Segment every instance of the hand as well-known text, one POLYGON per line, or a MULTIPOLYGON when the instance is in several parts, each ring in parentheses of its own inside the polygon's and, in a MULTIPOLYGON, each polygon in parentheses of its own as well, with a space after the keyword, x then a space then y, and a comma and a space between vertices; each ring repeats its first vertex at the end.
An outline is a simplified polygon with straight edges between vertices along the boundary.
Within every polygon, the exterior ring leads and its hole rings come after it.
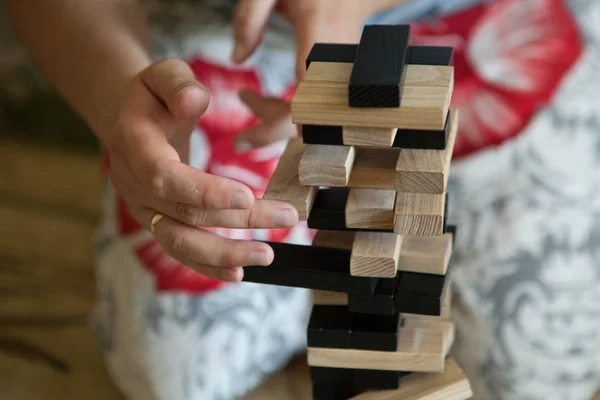
MULTIPOLYGON (((295 27, 297 45, 296 72, 297 82, 301 81, 305 71, 305 60, 315 42, 342 43, 358 43, 361 24, 375 9, 373 3, 383 6, 382 1, 388 3, 393 0, 293 0, 240 0, 236 6, 234 18, 234 35, 235 45, 232 57, 236 63, 244 62, 256 49, 260 43, 269 18, 272 12, 278 12, 295 27)), ((256 115, 262 120, 262 124, 243 132, 236 137, 235 145, 236 151, 244 151, 297 135, 298 131, 291 123, 291 111, 289 103, 273 98, 267 98, 252 92, 241 93, 242 99, 256 115)))
POLYGON ((287 203, 267 200, 256 200, 248 187, 235 181, 203 172, 186 164, 190 134, 199 117, 209 105, 209 94, 196 80, 192 70, 182 61, 167 58, 151 65, 134 78, 127 89, 113 130, 105 136, 111 162, 111 179, 117 190, 127 203, 132 214, 141 225, 147 228, 156 212, 166 215, 155 225, 155 235, 165 252, 184 264, 212 278, 230 281, 240 281, 243 275, 242 266, 271 264, 274 255, 271 248, 264 243, 227 239, 199 227, 258 228, 293 227, 298 221, 297 211, 287 203))

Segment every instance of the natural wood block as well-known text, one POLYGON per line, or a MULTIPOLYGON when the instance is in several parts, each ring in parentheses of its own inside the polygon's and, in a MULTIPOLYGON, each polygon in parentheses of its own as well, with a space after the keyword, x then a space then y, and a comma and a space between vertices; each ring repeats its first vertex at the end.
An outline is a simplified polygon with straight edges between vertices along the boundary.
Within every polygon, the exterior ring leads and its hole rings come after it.
POLYGON ((309 366, 362 369, 426 372, 443 372, 445 364, 444 359, 453 340, 454 334, 454 325, 440 324, 435 328, 429 321, 421 323, 416 319, 409 328, 402 327, 399 329, 397 351, 393 352, 347 349, 315 348, 308 347, 308 362, 309 366), (447 326, 451 326, 452 332, 447 331, 447 326))
POLYGON ((355 237, 355 231, 340 231, 322 230, 318 230, 314 237, 312 245, 318 247, 324 247, 328 248, 341 249, 352 250, 353 245, 355 237))
POLYGON ((444 373, 419 373, 409 374, 400 378, 399 388, 397 390, 375 391, 370 391, 351 398, 351 400, 466 400, 471 398, 473 394, 469 381, 464 373, 452 358, 448 358, 445 362, 444 373))
POLYGON ((300 161, 299 170, 299 179, 301 185, 310 186, 346 186, 349 180, 350 174, 355 158, 355 148, 351 146, 315 145, 307 145, 300 161))
POLYGON ((350 127, 343 127, 342 131, 343 139, 343 143, 346 145, 352 145, 366 147, 392 147, 398 128, 384 128, 350 127))
POLYGON ((348 305, 348 294, 346 293, 335 292, 319 290, 312 290, 313 304, 316 305, 348 305))
POLYGON ((401 107, 396 108, 351 108, 348 104, 348 84, 353 65, 349 63, 319 62, 312 62, 303 80, 298 87, 292 100, 292 117, 295 124, 325 125, 411 129, 443 130, 447 115, 454 83, 454 68, 450 66, 406 65, 401 107))
POLYGON ((439 236, 423 236, 407 235, 403 237, 402 248, 399 261, 398 270, 403 271, 441 275, 446 274, 452 252, 452 233, 446 233, 439 236))
POLYGON ((394 221, 394 212, 396 191, 392 190, 351 188, 349 192, 348 198, 345 209, 346 228, 367 229, 393 229, 394 221))
POLYGON ((445 201, 445 194, 411 193, 397 192, 396 197, 394 228, 395 233, 403 235, 434 236, 443 234, 444 211, 445 201))
POLYGON ((285 151, 281 157, 263 196, 264 199, 278 200, 287 202, 293 205, 297 209, 300 221, 306 221, 318 191, 318 188, 306 186, 302 186, 299 181, 298 169, 305 147, 300 138, 294 138, 289 141, 285 151))
POLYGON ((446 190, 450 168, 451 161, 456 139, 458 128, 458 110, 451 110, 451 129, 445 150, 403 149, 400 154, 397 160, 395 178, 395 187, 397 191, 402 192, 427 193, 444 193, 446 190))
POLYGON ((387 149, 383 148, 357 148, 357 153, 347 187, 358 188, 389 189, 394 189, 395 168, 401 149, 391 148, 387 149))
POLYGON ((363 276, 389 278, 395 277, 397 272, 399 255, 401 250, 402 236, 396 234, 391 232, 357 232, 352 250, 350 264, 350 271, 352 276, 363 276))

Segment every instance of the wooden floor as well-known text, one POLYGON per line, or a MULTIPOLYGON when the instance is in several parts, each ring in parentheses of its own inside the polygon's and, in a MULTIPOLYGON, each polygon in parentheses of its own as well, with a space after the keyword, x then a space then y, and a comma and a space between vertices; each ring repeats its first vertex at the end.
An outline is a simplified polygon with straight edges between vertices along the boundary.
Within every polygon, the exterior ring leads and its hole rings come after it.
MULTIPOLYGON (((88 314, 95 294, 91 237, 99 212, 98 159, 93 156, 13 141, 1 137, 0 145, 0 399, 31 400, 87 399, 92 400, 122 399, 106 373, 89 327, 88 314)), ((246 398, 253 400, 304 400, 310 398, 307 370, 304 359, 297 359, 285 370, 274 375, 261 387, 246 398)))

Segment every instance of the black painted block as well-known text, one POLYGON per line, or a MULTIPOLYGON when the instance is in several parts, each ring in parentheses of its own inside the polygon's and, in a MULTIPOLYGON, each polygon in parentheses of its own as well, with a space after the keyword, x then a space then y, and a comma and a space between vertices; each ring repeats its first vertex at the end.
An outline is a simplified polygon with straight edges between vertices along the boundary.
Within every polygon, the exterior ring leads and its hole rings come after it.
POLYGON ((397 313, 391 316, 387 316, 358 313, 354 313, 352 328, 352 337, 351 346, 355 349, 381 351, 388 351, 392 352, 397 350, 398 332, 400 317, 397 313))
POLYGON ((303 143, 308 144, 335 145, 343 145, 343 136, 342 127, 338 126, 312 125, 302 125, 302 131, 303 143))
POLYGON ((443 303, 443 297, 427 296, 402 293, 396 293, 395 299, 395 303, 397 311, 402 313, 406 313, 426 315, 437 316, 441 315, 443 303))
POLYGON ((352 369, 339 368, 317 367, 310 367, 311 381, 314 383, 321 383, 334 385, 338 385, 353 386, 354 370, 352 369))
POLYGON ((447 142, 451 127, 451 122, 450 113, 448 113, 444 129, 439 131, 425 130, 414 130, 398 129, 392 147, 418 149, 427 149, 442 150, 446 148, 447 142))
POLYGON ((332 305, 314 305, 312 311, 307 331, 308 347, 338 348, 349 349, 353 345, 351 340, 353 320, 354 315, 350 312, 346 306, 332 305))
POLYGON ((315 43, 312 48, 306 60, 306 68, 308 68, 311 62, 331 62, 354 63, 355 58, 358 47, 356 44, 343 44, 321 43, 315 43))
POLYGON ((307 222, 309 228, 323 230, 345 230, 345 208, 349 192, 349 188, 331 188, 329 189, 323 189, 319 191, 316 197, 307 222))
POLYGON ((340 249, 335 249, 270 242, 265 242, 273 248, 275 256, 273 263, 269 267, 257 266, 245 267, 243 281, 266 284, 350 293, 372 294, 377 281, 377 278, 361 277, 354 277, 350 275, 350 250, 340 249))
MULTIPOLYGON (((449 112, 444 129, 439 131, 423 130, 405 130, 399 129, 395 137, 392 147, 397 148, 429 149, 442 150, 446 148, 448 138, 451 126, 451 118, 449 112)), ((307 144, 320 144, 343 145, 343 136, 342 127, 338 126, 325 126, 305 125, 303 128, 303 142, 307 144)))
POLYGON ((447 275, 440 275, 411 272, 400 272, 401 276, 396 293, 402 293, 418 295, 433 296, 438 297, 442 295, 447 275))
POLYGON ((399 107, 401 102, 401 90, 403 86, 404 68, 410 33, 410 25, 368 25, 364 27, 349 82, 349 107, 399 107))
POLYGON ((446 227, 446 232, 451 233, 452 233, 452 244, 454 247, 456 239, 457 235, 457 226, 448 224, 446 227))
POLYGON ((373 390, 397 390, 400 385, 400 378, 408 374, 405 372, 389 371, 367 370, 354 370, 354 385, 356 389, 368 391, 373 390))
POLYGON ((425 65, 448 66, 453 65, 453 47, 433 46, 409 46, 407 58, 407 63, 415 65, 425 65))
POLYGON ((379 278, 377 285, 372 293, 373 294, 363 294, 358 292, 350 293, 348 295, 348 307, 350 311, 360 313, 382 315, 387 316, 396 314, 394 297, 400 277, 400 273, 394 278, 379 278))
POLYGON ((339 385, 334 385, 317 383, 313 385, 313 400, 346 400, 360 394, 360 391, 356 390, 353 386, 339 385))

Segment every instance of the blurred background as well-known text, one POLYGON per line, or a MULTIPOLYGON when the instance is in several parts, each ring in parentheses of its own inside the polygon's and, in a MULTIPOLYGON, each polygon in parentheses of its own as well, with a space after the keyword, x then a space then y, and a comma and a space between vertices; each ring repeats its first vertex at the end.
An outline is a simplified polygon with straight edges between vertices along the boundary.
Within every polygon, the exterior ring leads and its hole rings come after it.
MULTIPOLYGON (((93 245, 93 233, 100 214, 100 166, 98 142, 85 125, 53 91, 36 75, 10 29, 3 4, 0 0, 0 400, 123 399, 112 383, 105 369, 90 327, 89 313, 95 296, 93 245)), ((260 388, 248 396, 249 400, 309 398, 310 389, 304 360, 296 360, 286 370, 274 375, 260 388)))

